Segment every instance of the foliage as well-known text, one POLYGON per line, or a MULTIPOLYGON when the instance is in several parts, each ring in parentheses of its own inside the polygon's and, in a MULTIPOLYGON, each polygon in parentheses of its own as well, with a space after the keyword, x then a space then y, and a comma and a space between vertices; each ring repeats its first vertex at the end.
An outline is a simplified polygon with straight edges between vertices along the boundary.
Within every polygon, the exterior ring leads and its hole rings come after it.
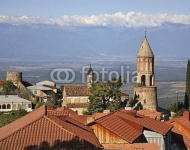
POLYGON ((83 113, 86 114, 92 114, 98 112, 103 112, 103 110, 110 109, 108 110, 113 111, 118 109, 122 106, 120 105, 121 103, 120 93, 119 89, 121 85, 121 81, 120 79, 116 80, 114 79, 111 81, 100 83, 94 83, 90 89, 91 94, 89 97, 89 101, 90 101, 89 105, 87 109, 88 110, 83 113))
POLYGON ((173 112, 176 112, 175 116, 182 116, 184 111, 187 110, 183 107, 185 107, 183 103, 180 102, 179 101, 177 106, 177 102, 174 102, 170 104, 167 108, 169 110, 173 112), (177 107, 178 105, 178 109, 177 107))
POLYGON ((189 59, 187 64, 186 79, 186 86, 185 99, 184 103, 186 108, 187 108, 187 110, 190 105, 190 61, 189 59))
POLYGON ((0 127, 5 126, 5 125, 10 123, 23 116, 27 114, 27 111, 23 109, 18 109, 20 110, 13 110, 9 112, 3 113, 1 111, 0 116, 1 119, 0 120, 0 127))
POLYGON ((183 108, 181 109, 178 111, 177 111, 175 116, 182 116, 184 111, 188 110, 183 108))
POLYGON ((15 85, 14 85, 12 81, 5 81, 3 84, 3 95, 7 95, 11 93, 12 92, 13 92, 17 89, 15 85))
POLYGON ((177 107, 177 103, 175 102, 171 103, 167 108, 169 110, 173 112, 177 112, 178 108, 177 107))

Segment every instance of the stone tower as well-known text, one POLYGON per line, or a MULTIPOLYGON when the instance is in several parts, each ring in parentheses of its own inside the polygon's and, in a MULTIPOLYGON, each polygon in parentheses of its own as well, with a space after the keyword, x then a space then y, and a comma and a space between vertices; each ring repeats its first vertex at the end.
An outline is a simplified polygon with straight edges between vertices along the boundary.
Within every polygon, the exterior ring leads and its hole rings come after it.
POLYGON ((93 71, 91 67, 91 64, 90 67, 87 73, 87 87, 90 88, 94 80, 94 75, 93 71))
POLYGON ((22 72, 16 72, 8 71, 6 74, 6 79, 7 81, 11 81, 16 85, 18 85, 20 81, 21 83, 22 81, 22 72))
POLYGON ((137 83, 134 87, 134 96, 141 104, 143 108, 144 109, 148 109, 156 111, 157 109, 157 87, 155 86, 154 67, 154 55, 150 46, 147 39, 146 34, 145 37, 143 41, 137 56, 137 83))

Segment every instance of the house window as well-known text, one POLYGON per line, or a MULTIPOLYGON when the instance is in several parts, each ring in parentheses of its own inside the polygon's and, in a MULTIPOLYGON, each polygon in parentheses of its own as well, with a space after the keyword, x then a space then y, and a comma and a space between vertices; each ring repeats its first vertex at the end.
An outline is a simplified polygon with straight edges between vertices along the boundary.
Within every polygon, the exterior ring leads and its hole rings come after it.
POLYGON ((37 94, 37 90, 34 90, 34 94, 37 94))
POLYGON ((6 105, 4 103, 2 106, 2 109, 6 109, 6 105))
POLYGON ((21 104, 18 104, 18 109, 19 109, 23 108, 21 106, 21 104))
POLYGON ((31 104, 28 104, 28 108, 31 108, 31 104))
POLYGON ((24 109, 26 109, 26 104, 23 104, 22 107, 24 109))
POLYGON ((11 105, 9 103, 7 106, 7 109, 11 109, 11 105))
POLYGON ((0 104, 0 108, 1 110, 1 106, 0 104))
POLYGON ((12 108, 13 106, 13 108, 11 109, 16 110, 16 104, 13 104, 12 108))

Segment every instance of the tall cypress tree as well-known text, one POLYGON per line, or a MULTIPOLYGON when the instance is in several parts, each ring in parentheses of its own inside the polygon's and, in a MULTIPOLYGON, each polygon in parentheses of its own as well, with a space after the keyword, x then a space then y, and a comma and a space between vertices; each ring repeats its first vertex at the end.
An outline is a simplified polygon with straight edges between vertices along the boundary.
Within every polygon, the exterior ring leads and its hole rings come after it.
POLYGON ((186 88, 185 95, 185 99, 184 103, 186 108, 188 108, 190 105, 190 60, 188 60, 187 65, 186 80, 186 88))

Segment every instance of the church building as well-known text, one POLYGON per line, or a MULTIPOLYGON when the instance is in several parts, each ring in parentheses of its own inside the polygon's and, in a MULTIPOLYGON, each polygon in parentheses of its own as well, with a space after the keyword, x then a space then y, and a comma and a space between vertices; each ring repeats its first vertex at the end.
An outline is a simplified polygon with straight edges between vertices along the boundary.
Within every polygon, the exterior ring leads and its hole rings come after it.
POLYGON ((89 100, 88 98, 90 94, 90 88, 94 80, 94 74, 92 69, 91 66, 90 67, 87 73, 87 84, 85 85, 64 85, 63 88, 63 101, 62 106, 65 106, 76 112, 80 115, 84 114, 83 113, 87 108, 89 104, 89 100))
POLYGON ((154 55, 152 50, 147 39, 146 34, 144 38, 144 39, 137 55, 137 82, 135 86, 134 87, 134 99, 138 100, 141 105, 143 109, 148 109, 156 111, 157 109, 157 88, 155 85, 154 66, 154 55))

